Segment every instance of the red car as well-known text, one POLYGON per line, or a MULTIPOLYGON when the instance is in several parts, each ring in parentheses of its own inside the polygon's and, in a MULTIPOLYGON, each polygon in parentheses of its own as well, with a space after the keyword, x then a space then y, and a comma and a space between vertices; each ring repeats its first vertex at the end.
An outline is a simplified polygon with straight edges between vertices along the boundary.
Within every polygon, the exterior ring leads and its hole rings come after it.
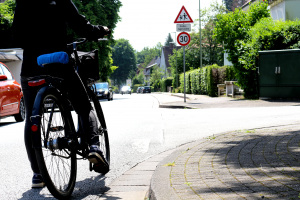
POLYGON ((15 120, 18 122, 24 121, 25 117, 25 108, 21 86, 14 78, 10 71, 6 65, 0 62, 0 119, 6 117, 10 116, 14 116, 15 120))

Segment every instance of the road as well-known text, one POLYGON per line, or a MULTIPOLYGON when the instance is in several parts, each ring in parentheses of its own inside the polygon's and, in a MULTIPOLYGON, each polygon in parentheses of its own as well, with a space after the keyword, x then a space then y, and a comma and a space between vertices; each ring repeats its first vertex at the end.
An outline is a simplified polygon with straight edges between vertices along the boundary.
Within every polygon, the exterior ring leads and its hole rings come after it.
MULTIPOLYGON (((88 161, 78 161, 78 173, 77 181, 73 195, 73 199, 97 199, 101 194, 109 189, 109 185, 113 180, 138 163, 143 161, 152 156, 186 143, 215 134, 236 130, 244 130, 256 128, 299 123, 300 106, 262 107, 223 108, 197 109, 164 109, 158 108, 158 94, 143 94, 121 95, 116 94, 113 101, 101 100, 107 123, 111 147, 111 171, 104 177, 100 176, 94 172, 89 172, 88 167, 88 161)), ((13 118, 6 118, 0 122, 0 135, 2 139, 0 141, 0 176, 2 180, 0 183, 0 197, 7 199, 53 199, 46 188, 33 190, 30 188, 32 175, 23 142, 23 129, 24 123, 14 123, 13 118)))

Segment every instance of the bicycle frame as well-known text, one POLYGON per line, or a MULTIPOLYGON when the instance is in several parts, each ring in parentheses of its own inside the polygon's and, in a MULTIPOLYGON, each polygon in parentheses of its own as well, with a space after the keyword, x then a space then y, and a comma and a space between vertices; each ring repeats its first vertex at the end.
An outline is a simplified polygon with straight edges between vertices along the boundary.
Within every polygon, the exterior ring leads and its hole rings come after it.
MULTIPOLYGON (((38 134, 32 134, 33 148, 42 148, 41 139, 40 127, 41 123, 41 117, 39 114, 39 109, 43 98, 48 91, 54 92, 59 95, 63 96, 64 104, 69 106, 70 102, 66 94, 61 92, 61 85, 63 80, 61 78, 53 77, 49 75, 44 75, 35 77, 30 81, 28 83, 29 86, 36 87, 40 87, 36 96, 32 112, 30 119, 32 123, 31 128, 32 132, 38 134)), ((71 142, 76 142, 76 145, 78 145, 76 154, 82 157, 77 159, 85 159, 88 153, 86 150, 89 148, 85 144, 85 140, 84 136, 80 132, 81 128, 81 124, 79 121, 79 117, 77 114, 78 122, 78 126, 79 124, 78 130, 71 133, 73 140, 75 140, 71 142), (77 138, 82 141, 80 144, 77 139, 77 138)), ((77 44, 81 44, 86 42, 86 39, 79 39, 79 41, 67 45, 72 47, 72 52, 75 57, 75 65, 80 65, 80 60, 77 51, 77 44)), ((88 86, 85 83, 84 85, 87 91, 89 90, 88 86)), ((70 126, 75 128, 74 123, 70 126)), ((86 93, 90 96, 90 91, 86 93)), ((49 130, 47 130, 47 134, 49 134, 49 130)), ((69 111, 71 112, 71 108, 69 111)), ((48 144, 44 144, 45 146, 48 144)))

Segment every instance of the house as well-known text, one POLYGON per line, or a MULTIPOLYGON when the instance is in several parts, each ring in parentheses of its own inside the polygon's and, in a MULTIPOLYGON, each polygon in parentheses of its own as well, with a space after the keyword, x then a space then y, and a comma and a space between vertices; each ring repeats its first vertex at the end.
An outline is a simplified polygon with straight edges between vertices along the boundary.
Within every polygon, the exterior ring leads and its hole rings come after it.
MULTIPOLYGON (((298 0, 269 0, 269 7, 271 15, 271 17, 275 20, 284 20, 282 21, 291 20, 296 20, 297 18, 300 19, 300 11, 299 13, 300 5, 300 1, 298 0)), ((249 3, 252 3, 258 1, 265 1, 263 0, 247 0, 247 1, 242 7, 242 9, 246 11, 249 7, 249 3)))
POLYGON ((284 20, 282 21, 289 20, 296 20, 297 18, 300 19, 300 11, 299 13, 300 5, 300 1, 298 0, 269 0, 269 4, 272 18, 275 20, 284 20))
POLYGON ((247 11, 249 8, 250 4, 255 2, 259 0, 246 0, 246 3, 245 1, 242 7, 242 10, 247 11))
POLYGON ((177 50, 181 48, 181 46, 175 46, 174 44, 170 43, 170 46, 163 46, 162 48, 161 57, 157 56, 151 60, 151 61, 146 67, 144 70, 145 81, 146 85, 150 85, 151 68, 152 69, 156 64, 161 69, 164 74, 162 78, 165 77, 165 78, 171 75, 170 65, 169 60, 170 55, 173 55, 173 50, 176 49, 178 49, 177 50))
POLYGON ((139 75, 140 72, 143 71, 143 64, 145 63, 140 63, 142 64, 137 64, 136 73, 136 75, 139 75))
MULTIPOLYGON (((300 0, 268 0, 271 17, 275 20, 282 20, 284 21, 289 20, 293 20, 300 19, 300 11, 299 13, 300 5, 300 0)), ((253 3, 259 1, 265 1, 263 0, 247 0, 245 4, 241 8, 245 11, 247 11, 250 5, 250 3, 253 3)), ((224 55, 224 65, 232 65, 228 59, 227 60, 228 55, 226 52, 224 55)))
POLYGON ((169 58, 172 54, 173 56, 173 50, 176 49, 177 49, 177 50, 181 48, 181 46, 175 46, 174 44, 170 43, 170 46, 164 46, 162 47, 161 60, 160 67, 162 70, 164 74, 164 76, 165 78, 169 76, 170 76, 171 73, 170 68, 171 67, 169 62, 169 58))
POLYGON ((157 56, 151 60, 149 64, 148 64, 144 70, 145 82, 146 85, 150 86, 150 80, 152 66, 153 67, 156 65, 160 67, 161 63, 161 57, 157 56))
POLYGON ((20 76, 21 68, 23 57, 23 49, 0 49, 0 62, 4 63, 9 68, 13 75, 16 81, 20 83, 20 76))

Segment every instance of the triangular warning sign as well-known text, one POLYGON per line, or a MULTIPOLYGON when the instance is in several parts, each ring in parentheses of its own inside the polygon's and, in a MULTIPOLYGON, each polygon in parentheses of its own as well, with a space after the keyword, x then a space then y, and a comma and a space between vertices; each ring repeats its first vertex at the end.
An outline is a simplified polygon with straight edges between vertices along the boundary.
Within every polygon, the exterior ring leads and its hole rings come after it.
POLYGON ((189 14, 183 5, 177 17, 174 22, 175 23, 193 23, 193 21, 189 14))

